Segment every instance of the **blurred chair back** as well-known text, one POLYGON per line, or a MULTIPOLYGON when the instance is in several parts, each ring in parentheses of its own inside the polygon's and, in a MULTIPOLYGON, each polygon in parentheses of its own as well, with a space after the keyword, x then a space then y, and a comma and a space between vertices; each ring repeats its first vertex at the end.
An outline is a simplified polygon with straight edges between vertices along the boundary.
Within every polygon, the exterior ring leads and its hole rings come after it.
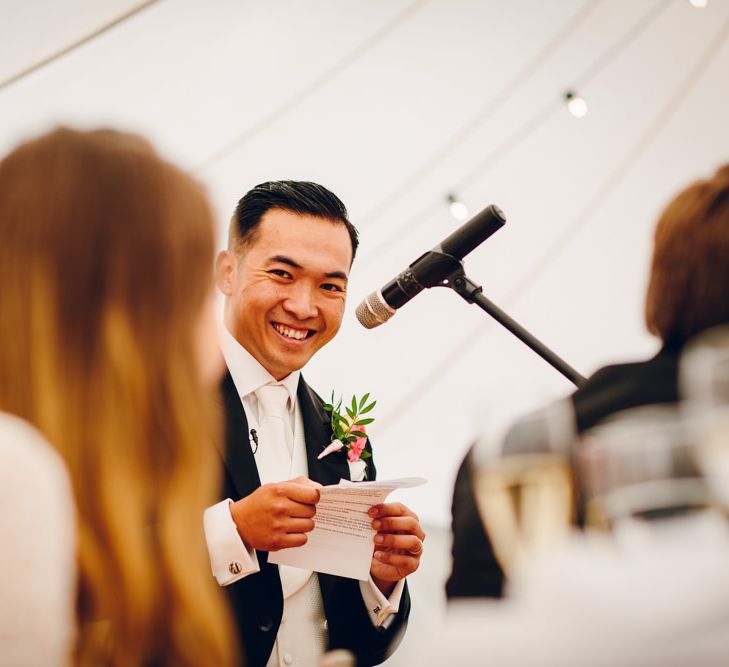
POLYGON ((704 477, 713 501, 725 509, 729 509, 729 327, 723 326, 709 330, 698 336, 687 346, 679 364, 679 386, 682 398, 681 410, 695 445, 695 460, 704 477))
POLYGON ((582 435, 578 456, 578 468, 586 504, 585 526, 607 530, 623 518, 657 519, 683 512, 706 508, 708 501, 706 486, 695 463, 691 435, 677 406, 660 405, 637 408, 618 413, 582 435))

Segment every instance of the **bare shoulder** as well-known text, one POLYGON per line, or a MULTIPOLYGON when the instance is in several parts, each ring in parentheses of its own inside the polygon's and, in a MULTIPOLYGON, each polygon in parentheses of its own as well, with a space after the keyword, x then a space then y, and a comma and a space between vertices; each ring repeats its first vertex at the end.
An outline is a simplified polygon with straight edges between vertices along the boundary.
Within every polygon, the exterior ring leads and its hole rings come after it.
POLYGON ((69 476, 61 458, 42 435, 25 421, 0 412, 0 531, 3 541, 0 587, 3 603, 0 607, 0 665, 39 665, 58 666, 70 664, 74 632, 74 611, 76 584, 75 553, 75 513, 69 476))
POLYGON ((43 436, 33 426, 19 418, 0 411, 0 479, 2 483, 0 487, 7 490, 11 488, 22 489, 32 479, 32 488, 38 490, 48 484, 60 494, 70 494, 68 475, 62 459, 43 436))

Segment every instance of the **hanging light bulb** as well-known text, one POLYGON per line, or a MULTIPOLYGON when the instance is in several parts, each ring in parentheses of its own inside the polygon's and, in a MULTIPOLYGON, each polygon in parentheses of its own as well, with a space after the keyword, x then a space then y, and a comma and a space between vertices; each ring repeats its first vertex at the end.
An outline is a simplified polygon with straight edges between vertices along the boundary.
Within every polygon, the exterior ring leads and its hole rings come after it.
POLYGON ((689 0, 690 3, 693 7, 698 8, 705 8, 707 5, 707 0, 689 0))
POLYGON ((458 221, 464 221, 468 219, 469 215, 469 211, 466 205, 452 193, 449 193, 446 198, 451 215, 458 221))
POLYGON ((570 113, 577 118, 582 118, 587 114, 588 108, 586 101, 580 96, 571 91, 567 91, 564 95, 565 102, 570 113))

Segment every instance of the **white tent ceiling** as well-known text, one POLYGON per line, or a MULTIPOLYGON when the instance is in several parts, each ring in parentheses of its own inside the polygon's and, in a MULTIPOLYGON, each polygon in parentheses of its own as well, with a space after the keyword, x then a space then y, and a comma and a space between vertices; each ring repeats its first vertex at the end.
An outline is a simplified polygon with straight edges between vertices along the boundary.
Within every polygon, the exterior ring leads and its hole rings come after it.
POLYGON ((369 391, 379 400, 372 431, 381 476, 423 475, 431 482, 406 497, 426 521, 446 524, 454 471, 470 439, 479 431, 496 431, 516 415, 570 389, 570 384, 485 315, 444 290, 432 290, 413 301, 387 325, 367 333, 352 318, 355 304, 458 226, 445 206, 445 194, 455 190, 473 212, 493 202, 506 212, 508 225, 466 259, 468 275, 484 285, 485 293, 584 374, 608 361, 648 355, 657 345, 643 330, 641 315, 653 224, 664 203, 681 186, 726 161, 729 153, 729 1, 712 0, 700 11, 684 0, 324 0, 259 2, 164 0, 143 3, 121 0, 0 0, 0 154, 26 137, 59 122, 82 126, 113 125, 146 133, 164 154, 192 170, 206 183, 219 214, 221 237, 234 202, 250 187, 263 180, 287 178, 317 180, 341 195, 362 235, 361 252, 354 266, 347 317, 340 336, 309 365, 306 378, 323 393, 369 391), (590 103, 587 117, 577 120, 566 111, 561 96, 572 87, 590 103))

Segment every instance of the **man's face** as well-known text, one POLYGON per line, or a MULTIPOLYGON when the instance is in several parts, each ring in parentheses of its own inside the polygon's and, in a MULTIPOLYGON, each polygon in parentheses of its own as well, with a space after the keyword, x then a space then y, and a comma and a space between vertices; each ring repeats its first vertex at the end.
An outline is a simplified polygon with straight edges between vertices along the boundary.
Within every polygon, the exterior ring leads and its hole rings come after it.
POLYGON ((339 329, 344 311, 347 282, 352 256, 350 236, 344 224, 280 209, 269 209, 262 218, 254 234, 252 243, 236 251, 224 251, 217 260, 217 285, 226 296, 225 311, 226 326, 242 346, 276 379, 282 379, 294 371, 302 368, 317 351, 332 339, 339 329))

